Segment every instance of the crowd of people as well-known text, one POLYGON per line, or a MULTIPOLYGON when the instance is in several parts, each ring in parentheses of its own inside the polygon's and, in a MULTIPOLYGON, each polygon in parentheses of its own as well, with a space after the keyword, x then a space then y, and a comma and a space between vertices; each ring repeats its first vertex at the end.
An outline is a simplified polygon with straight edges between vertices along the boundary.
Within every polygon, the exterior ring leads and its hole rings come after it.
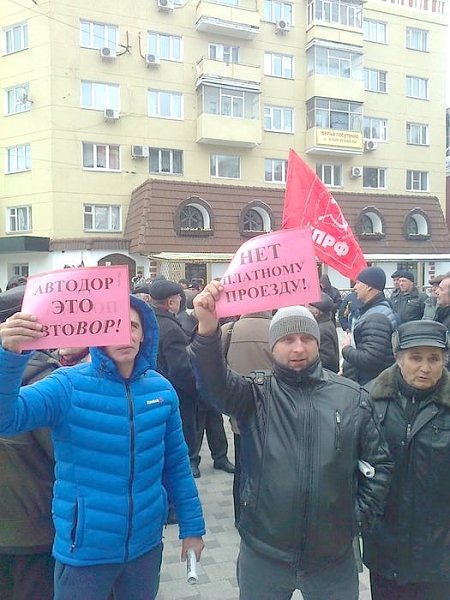
POLYGON ((413 272, 401 269, 392 274, 393 293, 386 297, 386 272, 372 265, 359 272, 352 291, 343 298, 325 274, 320 279, 321 297, 313 303, 219 320, 214 308, 224 289, 217 279, 203 287, 196 282, 170 281, 161 276, 149 281, 139 272, 133 279, 130 300, 131 344, 30 352, 20 349, 24 342, 42 337, 42 326, 35 317, 21 311, 25 282, 15 282, 0 297, 0 598, 7 600, 154 600, 159 587, 163 531, 166 524, 179 523, 182 561, 191 548, 200 561, 206 528, 194 479, 201 477, 201 448, 205 434, 214 467, 233 475, 234 520, 241 539, 236 566, 240 600, 287 600, 299 588, 305 600, 358 600, 358 551, 370 571, 372 600, 450 600, 450 481, 446 473, 450 458, 450 382, 446 364, 450 347, 450 272, 430 279, 430 296, 417 289, 413 272), (233 433, 235 465, 229 460, 223 415, 229 416, 233 433))

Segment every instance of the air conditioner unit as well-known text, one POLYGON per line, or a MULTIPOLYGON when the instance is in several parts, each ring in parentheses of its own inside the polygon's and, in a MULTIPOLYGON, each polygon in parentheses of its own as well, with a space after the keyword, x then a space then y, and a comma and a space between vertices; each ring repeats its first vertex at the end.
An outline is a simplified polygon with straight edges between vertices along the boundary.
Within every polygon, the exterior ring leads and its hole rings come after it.
POLYGON ((102 47, 100 50, 100 54, 102 59, 107 60, 112 60, 116 58, 116 52, 110 48, 108 47, 102 47))
POLYGON ((104 110, 104 117, 105 121, 115 121, 119 119, 120 118, 120 114, 118 110, 110 109, 111 108, 107 108, 105 109, 104 110))
POLYGON ((357 178, 362 176, 363 174, 363 167, 359 166, 353 166, 351 170, 351 175, 353 178, 357 178))
POLYGON ((276 33, 284 33, 289 31, 290 29, 290 23, 284 19, 280 19, 276 21, 275 29, 276 27, 276 33))
POLYGON ((136 145, 132 145, 131 150, 131 154, 133 158, 145 158, 149 157, 149 150, 148 146, 136 145))
POLYGON ((174 0, 157 0, 157 2, 158 10, 170 12, 174 10, 174 0))
POLYGON ((373 151, 377 149, 377 142, 373 140, 369 139, 367 140, 365 140, 364 145, 365 150, 368 151, 373 151))
POLYGON ((147 67, 154 66, 159 66, 160 64, 160 57, 154 54, 146 54, 145 59, 145 60, 147 67))

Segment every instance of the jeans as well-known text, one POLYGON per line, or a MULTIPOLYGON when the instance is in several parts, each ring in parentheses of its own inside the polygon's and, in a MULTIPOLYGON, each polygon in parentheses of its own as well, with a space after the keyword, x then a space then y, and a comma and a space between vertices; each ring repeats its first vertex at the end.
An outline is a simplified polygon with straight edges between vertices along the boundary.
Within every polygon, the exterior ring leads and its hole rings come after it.
POLYGON ((239 600, 290 600, 294 591, 298 588, 302 593, 305 600, 358 600, 359 592, 359 584, 357 570, 352 547, 347 552, 339 561, 312 573, 303 571, 297 564, 274 560, 256 552, 242 541, 238 558, 237 573, 240 593, 239 600))
POLYGON ((149 552, 131 562, 116 564, 103 564, 83 567, 76 567, 56 562, 55 571, 55 593, 54 600, 107 600, 112 590, 114 594, 114 600, 154 600, 159 589, 160 570, 162 558, 162 543, 149 552))
POLYGON ((384 577, 376 573, 370 572, 371 590, 372 600, 450 600, 450 582, 420 582, 401 584, 400 585, 395 581, 384 577))

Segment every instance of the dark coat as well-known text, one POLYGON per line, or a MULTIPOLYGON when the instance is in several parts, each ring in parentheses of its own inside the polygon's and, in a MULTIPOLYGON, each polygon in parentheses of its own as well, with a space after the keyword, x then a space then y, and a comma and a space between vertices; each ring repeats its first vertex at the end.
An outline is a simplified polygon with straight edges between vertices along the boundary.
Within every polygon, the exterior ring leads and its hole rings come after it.
POLYGON ((448 328, 446 329, 450 329, 450 306, 446 307, 443 307, 437 306, 433 321, 434 320, 437 321, 443 324, 448 328))
POLYGON ((420 292, 415 285, 412 290, 408 294, 401 293, 391 296, 391 306, 398 316, 399 324, 402 323, 414 320, 421 320, 424 312, 425 302, 428 297, 424 292, 420 292))
POLYGON ((323 292, 327 294, 333 301, 333 305, 332 318, 335 319, 335 313, 339 310, 342 300, 341 295, 339 291, 336 287, 332 286, 328 275, 322 275, 320 278, 320 286, 323 292))
POLYGON ((393 465, 388 451, 373 417, 367 393, 354 383, 323 369, 319 361, 304 371, 298 372, 277 366, 274 374, 258 374, 252 378, 243 377, 226 367, 219 333, 208 337, 197 335, 190 347, 194 367, 202 395, 216 409, 237 418, 241 433, 241 510, 239 532, 243 540, 255 550, 273 559, 295 561, 305 569, 317 570, 344 555, 351 546, 353 537, 382 511, 393 465), (373 479, 359 477, 357 463, 362 458, 374 465, 377 470, 373 479))
POLYGON ((336 327, 329 314, 325 315, 321 313, 316 319, 319 325, 320 337, 320 344, 319 355, 323 367, 337 373, 339 370, 339 361, 340 357, 339 346, 339 342, 336 327))
MULTIPOLYGON (((51 513, 51 507, 54 478, 54 465, 53 448, 48 429, 38 429, 8 437, 0 437, 0 554, 16 554, 50 552, 54 536, 54 530, 51 513)), ((24 385, 29 385, 51 374, 60 364, 45 351, 36 351, 27 364, 22 383, 24 385)))
POLYGON ((172 383, 180 399, 180 403, 188 401, 196 401, 197 397, 196 383, 187 351, 188 339, 178 319, 170 312, 160 308, 154 308, 154 310, 159 327, 159 342, 157 358, 157 370, 172 383))
POLYGON ((385 369, 394 363, 391 341, 391 337, 396 325, 396 318, 384 293, 380 292, 377 296, 360 307, 360 316, 354 321, 353 336, 355 347, 351 346, 343 348, 342 353, 344 360, 343 375, 363 385, 376 377, 385 369))
POLYGON ((385 436, 394 458, 395 470, 383 516, 378 518, 373 527, 364 537, 364 562, 372 570, 399 583, 434 581, 450 581, 450 480, 449 476, 450 456, 450 375, 445 369, 440 383, 430 396, 418 402, 418 412, 409 431, 401 403, 397 375, 400 367, 394 365, 385 371, 372 383, 371 396, 385 436))

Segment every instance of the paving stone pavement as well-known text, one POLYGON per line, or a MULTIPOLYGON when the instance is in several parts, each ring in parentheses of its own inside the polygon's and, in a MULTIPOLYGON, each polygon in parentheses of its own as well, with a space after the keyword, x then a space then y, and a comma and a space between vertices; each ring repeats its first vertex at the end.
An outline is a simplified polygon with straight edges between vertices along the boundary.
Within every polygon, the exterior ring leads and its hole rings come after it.
MULTIPOLYGON (((181 542, 178 538, 178 525, 169 525, 165 531, 163 563, 161 573, 161 582, 157 600, 238 600, 238 591, 235 573, 235 568, 239 545, 239 536, 234 526, 232 494, 232 475, 213 469, 208 447, 205 442, 202 449, 201 477, 196 480, 204 512, 207 531, 202 559, 198 566, 199 580, 195 585, 188 584, 186 578, 186 563, 180 563, 181 542)), ((370 600, 368 572, 366 570, 360 577, 360 600, 370 600)), ((233 448, 232 435, 226 418, 225 424, 230 446, 229 459, 233 460, 233 448)), ((297 590, 291 600, 302 600, 302 595, 297 590)))

